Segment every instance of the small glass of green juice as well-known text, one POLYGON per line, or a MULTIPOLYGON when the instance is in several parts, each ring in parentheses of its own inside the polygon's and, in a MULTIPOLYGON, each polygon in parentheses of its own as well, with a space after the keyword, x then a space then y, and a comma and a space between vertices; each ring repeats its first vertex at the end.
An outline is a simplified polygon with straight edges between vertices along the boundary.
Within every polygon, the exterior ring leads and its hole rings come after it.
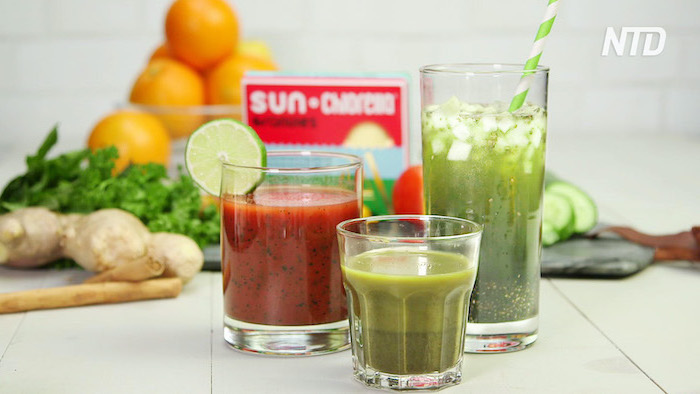
POLYGON ((340 249, 341 270, 347 296, 354 375, 357 380, 371 387, 401 390, 434 389, 461 383, 461 367, 469 299, 476 277, 482 226, 469 220, 435 215, 390 215, 347 220, 337 226, 340 249))

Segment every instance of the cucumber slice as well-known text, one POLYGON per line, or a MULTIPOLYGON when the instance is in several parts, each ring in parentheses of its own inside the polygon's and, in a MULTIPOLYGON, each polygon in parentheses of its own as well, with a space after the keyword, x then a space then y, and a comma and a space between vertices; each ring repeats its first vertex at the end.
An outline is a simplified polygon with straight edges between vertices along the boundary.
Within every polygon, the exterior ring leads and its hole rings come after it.
POLYGON ((550 171, 545 171, 544 181, 545 187, 546 188, 550 185, 557 182, 561 182, 564 181, 552 172, 550 171))
POLYGON ((542 227, 542 242, 543 246, 549 246, 555 243, 561 239, 559 235, 552 224, 543 220, 542 227))
POLYGON ((598 210, 591 197, 575 185, 562 181, 555 181, 546 186, 545 192, 553 192, 567 197, 571 203, 575 214, 574 231, 577 233, 584 233, 590 230, 596 225, 598 218, 598 210))
POLYGON ((550 223, 554 230, 559 236, 560 240, 566 240, 574 233, 575 218, 574 211, 571 202, 567 197, 556 192, 545 190, 544 195, 544 202, 543 221, 550 223))

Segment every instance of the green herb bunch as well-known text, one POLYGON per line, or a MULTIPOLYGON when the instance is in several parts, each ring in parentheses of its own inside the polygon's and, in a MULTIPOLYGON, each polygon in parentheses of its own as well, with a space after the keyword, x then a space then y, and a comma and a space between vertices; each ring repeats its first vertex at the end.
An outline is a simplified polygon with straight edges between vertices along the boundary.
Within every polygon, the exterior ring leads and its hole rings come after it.
POLYGON ((36 153, 26 158, 27 172, 10 181, 0 196, 0 214, 29 206, 42 206, 61 213, 86 213, 105 208, 119 208, 133 213, 153 232, 170 232, 183 234, 191 238, 201 247, 219 242, 219 214, 212 204, 203 208, 200 192, 189 176, 179 169, 177 179, 169 178, 165 167, 159 164, 132 165, 118 175, 113 175, 114 159, 118 158, 118 151, 114 146, 94 151, 87 149, 66 153, 47 160, 47 155, 58 139, 58 130, 54 127, 36 153))

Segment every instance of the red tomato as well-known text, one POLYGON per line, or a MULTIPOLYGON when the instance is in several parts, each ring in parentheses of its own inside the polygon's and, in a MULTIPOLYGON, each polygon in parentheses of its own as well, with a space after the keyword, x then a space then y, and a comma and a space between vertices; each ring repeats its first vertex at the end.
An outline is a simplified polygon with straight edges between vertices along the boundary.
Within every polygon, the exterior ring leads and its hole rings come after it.
POLYGON ((423 190, 423 171, 421 165, 416 165, 408 168, 397 180, 394 186, 392 198, 395 214, 425 214, 423 190))

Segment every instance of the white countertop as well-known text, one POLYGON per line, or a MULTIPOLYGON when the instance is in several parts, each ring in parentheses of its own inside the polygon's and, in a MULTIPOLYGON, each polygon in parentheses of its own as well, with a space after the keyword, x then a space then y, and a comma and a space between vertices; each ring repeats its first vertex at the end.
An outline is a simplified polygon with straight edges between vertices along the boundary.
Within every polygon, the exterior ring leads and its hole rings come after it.
MULTIPOLYGON (((204 271, 186 286, 179 298, 0 315, 0 393, 353 393, 370 392, 351 378, 350 351, 305 358, 266 357, 239 353, 228 347, 222 337, 222 315, 221 274, 204 271)), ((697 334, 700 323, 700 265, 678 262, 655 264, 630 277, 617 280, 568 279, 543 279, 541 289, 541 321, 538 341, 528 350, 509 354, 465 355, 463 383, 444 392, 593 392, 628 393, 667 392, 700 393, 700 343, 697 334)), ((671 135, 663 137, 619 136, 568 137, 554 135, 549 142, 548 164, 557 174, 582 186, 592 194, 601 209, 601 221, 632 225, 644 231, 656 233, 681 231, 700 224, 700 139, 671 135)), ((79 271, 23 271, 0 268, 0 292, 5 292, 78 283, 87 275, 79 271)), ((0 185, 22 169, 21 162, 24 153, 8 152, 0 156, 0 185)))

